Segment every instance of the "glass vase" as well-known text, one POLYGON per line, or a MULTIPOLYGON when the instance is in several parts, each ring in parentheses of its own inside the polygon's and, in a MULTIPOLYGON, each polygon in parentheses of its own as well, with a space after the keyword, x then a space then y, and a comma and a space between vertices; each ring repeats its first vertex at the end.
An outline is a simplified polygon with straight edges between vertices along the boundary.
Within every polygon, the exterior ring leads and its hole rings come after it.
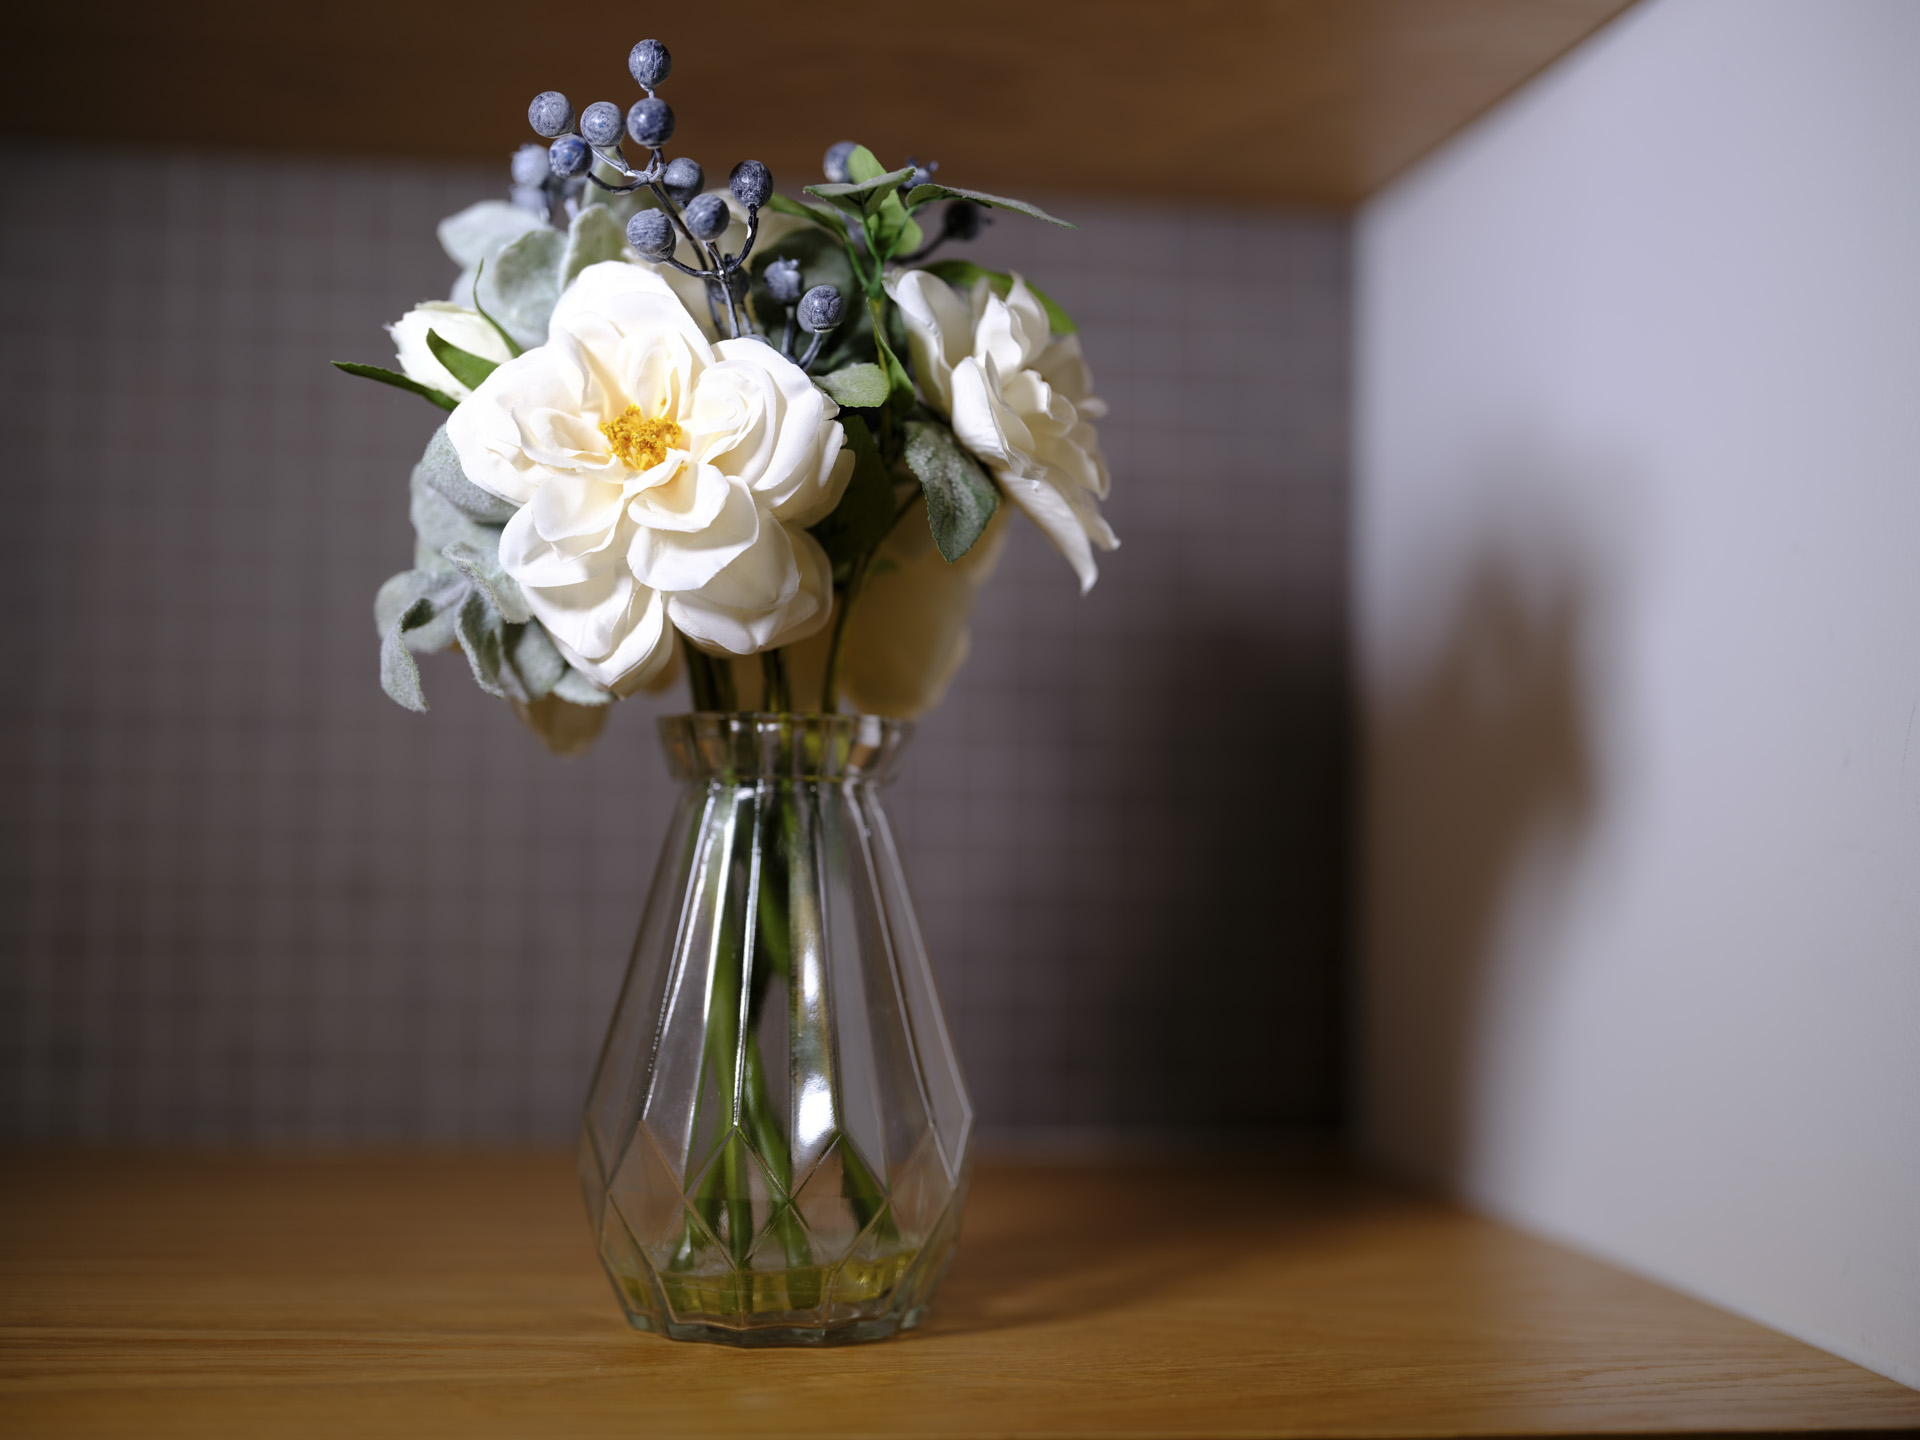
POLYGON ((918 1323, 954 1249, 967 1185, 972 1115, 879 793, 889 779, 911 727, 877 717, 699 713, 658 722, 671 770, 683 784, 585 1109, 580 1171, 598 1252, 632 1326, 671 1337, 747 1346, 830 1344, 883 1338, 918 1323))

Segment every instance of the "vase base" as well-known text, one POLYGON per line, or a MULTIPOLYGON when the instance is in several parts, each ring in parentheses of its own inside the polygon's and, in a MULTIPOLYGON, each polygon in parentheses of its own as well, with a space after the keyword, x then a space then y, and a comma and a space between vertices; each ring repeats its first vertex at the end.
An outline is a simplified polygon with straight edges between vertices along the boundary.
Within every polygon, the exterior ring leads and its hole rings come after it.
POLYGON ((871 1343, 914 1328, 925 1316, 924 1304, 902 1314, 892 1314, 823 1326, 766 1326, 745 1328, 703 1323, 661 1323, 651 1316, 627 1312, 628 1322, 633 1329, 672 1340, 725 1345, 737 1348, 814 1348, 871 1343))

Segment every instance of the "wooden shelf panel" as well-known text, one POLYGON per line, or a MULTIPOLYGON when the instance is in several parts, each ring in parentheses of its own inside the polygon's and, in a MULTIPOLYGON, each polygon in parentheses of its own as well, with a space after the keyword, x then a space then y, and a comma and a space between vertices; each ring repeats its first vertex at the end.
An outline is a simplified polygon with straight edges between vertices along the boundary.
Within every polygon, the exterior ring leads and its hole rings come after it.
POLYGON ((189 0, 163 5, 98 0, 88 5, 34 5, 9 22, 12 53, 30 57, 0 90, 0 133, 87 139, 503 159, 529 139, 524 108, 538 90, 559 87, 576 102, 638 98, 623 68, 627 49, 650 24, 677 56, 665 94, 680 120, 676 142, 717 180, 749 154, 766 161, 789 189, 814 180, 824 147, 841 137, 864 140, 885 158, 938 157, 953 184, 1043 195, 1069 191, 1345 206, 1366 195, 1628 6, 1627 0, 1205 0, 1173 6, 1144 0, 979 0, 967 6, 829 9, 768 2, 683 7, 651 17, 615 0, 581 0, 551 14, 501 0, 334 0, 323 12, 237 0, 189 0))
POLYGON ((777 1436, 1300 1436, 1829 1431, 1920 1426, 1920 1395, 1800 1343, 1513 1231, 1322 1166, 981 1167, 960 1256, 925 1328, 887 1344, 819 1352, 743 1352, 663 1341, 626 1330, 590 1251, 569 1157, 550 1154, 392 1155, 332 1156, 15 1155, 0 1171, 0 1430, 12 1435, 777 1436))

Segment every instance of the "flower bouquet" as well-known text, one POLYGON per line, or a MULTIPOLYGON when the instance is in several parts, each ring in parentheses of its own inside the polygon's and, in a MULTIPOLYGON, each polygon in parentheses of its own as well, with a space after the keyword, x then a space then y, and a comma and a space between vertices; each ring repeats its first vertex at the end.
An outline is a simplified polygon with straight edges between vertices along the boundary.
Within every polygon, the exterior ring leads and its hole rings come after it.
POLYGON ((1091 586, 1097 550, 1117 544, 1098 510, 1109 480, 1092 421, 1103 414, 1066 313, 1024 278, 935 253, 976 236, 996 209, 1063 225, 1034 206, 937 182, 933 162, 888 169, 865 147, 843 141, 826 151, 823 182, 781 195, 765 164, 743 160, 717 190, 689 157, 666 157, 676 118, 657 92, 672 66, 665 46, 646 39, 628 57, 641 99, 574 109, 558 91, 536 96, 528 120, 548 143, 515 154, 509 202, 480 202, 441 223, 438 238, 461 271, 449 301, 425 301, 390 327, 399 369, 344 363, 342 369, 411 391, 448 413, 410 477, 415 564, 384 583, 375 601, 382 687, 403 707, 427 709, 416 655, 458 648, 474 677, 560 754, 590 747, 616 699, 687 679, 694 713, 660 722, 669 763, 684 784, 585 1110, 580 1170, 598 1249, 631 1323, 667 1335, 754 1345, 880 1338, 917 1322, 955 1244, 973 1121, 877 789, 888 780, 912 718, 935 705, 965 656, 972 600, 1005 539, 1004 501, 1026 513, 1091 586))

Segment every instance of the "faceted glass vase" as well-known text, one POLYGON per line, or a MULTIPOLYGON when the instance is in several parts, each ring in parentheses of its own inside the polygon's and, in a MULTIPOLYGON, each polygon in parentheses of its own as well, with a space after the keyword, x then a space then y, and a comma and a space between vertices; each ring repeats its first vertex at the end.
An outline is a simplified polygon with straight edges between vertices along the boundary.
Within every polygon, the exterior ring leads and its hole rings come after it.
POLYGON ((883 1338, 918 1323, 955 1247, 967 1184, 972 1116, 888 823, 878 802, 910 727, 877 717, 700 713, 659 722, 670 767, 683 784, 585 1110, 580 1173, 599 1254, 632 1326, 671 1337, 746 1346, 830 1344, 883 1338))

